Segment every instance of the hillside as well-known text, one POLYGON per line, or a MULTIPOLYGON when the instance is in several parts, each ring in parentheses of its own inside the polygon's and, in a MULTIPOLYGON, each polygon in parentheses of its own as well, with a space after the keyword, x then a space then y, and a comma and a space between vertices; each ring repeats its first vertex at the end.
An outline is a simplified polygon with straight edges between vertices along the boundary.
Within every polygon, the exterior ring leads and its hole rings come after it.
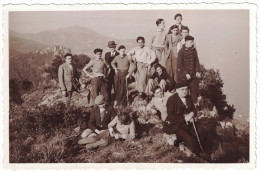
MULTIPOLYGON (((118 45, 123 44, 129 49, 135 46, 135 40, 121 40, 106 36, 98 33, 93 30, 90 29, 85 27, 76 26, 72 26, 72 27, 63 28, 54 30, 46 30, 38 33, 28 34, 19 34, 20 37, 47 45, 59 45, 71 48, 73 54, 74 53, 85 53, 90 54, 88 53, 93 53, 93 49, 98 48, 96 47, 102 48, 106 48, 108 40, 115 40, 118 45)), ((108 49, 104 49, 105 51, 108 49)))

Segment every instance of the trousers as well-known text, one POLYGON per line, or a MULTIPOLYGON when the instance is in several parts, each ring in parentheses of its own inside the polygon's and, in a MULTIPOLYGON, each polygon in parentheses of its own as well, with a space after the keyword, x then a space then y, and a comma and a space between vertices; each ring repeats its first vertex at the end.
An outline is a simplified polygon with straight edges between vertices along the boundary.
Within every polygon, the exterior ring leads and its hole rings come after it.
POLYGON ((103 76, 99 76, 99 77, 92 78, 91 83, 92 89, 92 93, 93 99, 94 101, 99 94, 100 94, 104 96, 106 102, 108 102, 108 96, 107 89, 103 76))

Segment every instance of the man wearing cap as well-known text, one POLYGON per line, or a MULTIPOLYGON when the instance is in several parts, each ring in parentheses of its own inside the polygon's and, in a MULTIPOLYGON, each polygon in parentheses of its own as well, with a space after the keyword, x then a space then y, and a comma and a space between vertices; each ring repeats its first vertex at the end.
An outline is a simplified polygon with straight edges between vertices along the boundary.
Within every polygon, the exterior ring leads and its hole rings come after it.
POLYGON ((102 54, 103 50, 98 48, 94 50, 95 56, 95 58, 90 60, 90 62, 83 68, 83 72, 88 76, 91 78, 91 82, 92 94, 94 100, 99 94, 102 94, 105 98, 106 102, 108 101, 108 97, 107 88, 105 82, 105 77, 109 72, 110 69, 108 64, 107 64, 105 60, 101 59, 102 54), (88 70, 90 68, 92 69, 92 73, 89 73, 88 70))
POLYGON ((156 60, 156 56, 154 52, 155 51, 153 51, 144 45, 145 44, 145 40, 144 37, 139 36, 136 40, 138 44, 138 46, 132 49, 128 54, 137 64, 137 71, 135 76, 136 80, 136 88, 139 92, 140 93, 144 93, 146 89, 147 79, 149 73, 151 68, 151 64, 156 60))
POLYGON ((194 103, 197 103, 198 92, 199 86, 199 80, 197 80, 201 77, 200 70, 200 65, 197 52, 193 45, 194 43, 194 38, 191 36, 186 36, 185 39, 185 45, 179 50, 178 54, 177 63, 178 69, 177 73, 178 77, 177 83, 178 82, 188 81, 190 88, 190 92, 192 99, 194 103))
POLYGON ((110 103, 112 101, 111 97, 112 85, 113 87, 115 92, 116 88, 116 85, 114 81, 115 70, 111 67, 111 63, 114 59, 115 57, 119 55, 119 52, 116 51, 116 45, 114 41, 108 41, 108 45, 107 47, 109 48, 110 52, 107 52, 105 55, 105 60, 109 65, 111 69, 110 73, 109 74, 107 80, 108 78, 108 87, 107 85, 108 97, 110 103))
POLYGON ((72 96, 72 92, 74 91, 78 91, 78 83, 80 84, 83 89, 85 86, 79 77, 78 72, 75 66, 73 65, 72 60, 72 54, 68 53, 64 55, 65 61, 65 63, 59 66, 58 73, 59 85, 62 92, 62 94, 64 98, 64 102, 67 104, 69 104, 72 96))
POLYGON ((114 117, 115 116, 115 112, 112 106, 106 106, 105 103, 105 99, 103 95, 100 95, 96 97, 95 102, 95 106, 94 106, 90 116, 90 118, 88 122, 88 127, 86 130, 85 129, 81 135, 82 139, 79 142, 79 144, 83 144, 90 143, 89 140, 91 139, 85 139, 88 137, 96 136, 102 133, 107 132, 108 132, 108 125, 114 117))
POLYGON ((168 100, 166 105, 167 107, 167 114, 168 114, 165 120, 166 121, 163 126, 163 132, 167 134, 176 134, 177 138, 181 141, 185 143, 183 144, 188 147, 190 150, 196 154, 198 154, 200 150, 199 145, 196 139, 196 136, 191 136, 194 135, 194 131, 192 126, 190 123, 197 114, 197 110, 195 109, 194 105, 190 96, 188 96, 188 86, 187 82, 181 82, 176 84, 176 93, 171 96, 168 100))

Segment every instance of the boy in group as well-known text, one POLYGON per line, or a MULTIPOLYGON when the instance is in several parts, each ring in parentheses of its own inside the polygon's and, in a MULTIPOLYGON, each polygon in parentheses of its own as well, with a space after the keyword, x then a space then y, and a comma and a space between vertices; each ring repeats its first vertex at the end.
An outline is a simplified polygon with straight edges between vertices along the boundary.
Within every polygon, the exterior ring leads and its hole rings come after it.
POLYGON ((145 46, 145 41, 144 37, 139 36, 136 40, 138 44, 138 46, 132 49, 128 54, 136 63, 137 65, 137 71, 135 76, 136 80, 136 88, 139 92, 140 93, 144 93, 146 88, 147 78, 151 68, 151 64, 156 60, 156 56, 154 52, 152 50, 145 46))
POLYGON ((178 54, 177 62, 178 70, 178 82, 188 81, 189 83, 190 88, 190 92, 192 99, 192 100, 196 105, 197 101, 199 85, 199 80, 197 80, 201 77, 200 70, 200 65, 197 52, 195 48, 193 46, 194 38, 191 36, 186 36, 185 39, 185 44, 180 50, 178 54))
POLYGON ((167 88, 171 91, 170 89, 174 87, 175 83, 174 79, 171 77, 169 75, 166 71, 160 64, 156 64, 155 67, 155 71, 153 75, 152 75, 148 81, 147 87, 146 90, 146 94, 151 95, 152 93, 152 89, 156 86, 160 86, 161 90, 164 92, 165 92, 167 88))
POLYGON ((114 41, 108 41, 108 45, 107 47, 109 48, 110 52, 107 52, 105 55, 105 60, 109 66, 110 66, 111 70, 107 77, 108 81, 107 87, 108 95, 109 102, 111 102, 112 101, 111 96, 112 87, 113 87, 115 92, 116 90, 116 86, 114 81, 115 71, 113 68, 111 68, 111 63, 114 59, 115 57, 119 55, 119 54, 116 50, 116 45, 114 41))
POLYGON ((155 108, 160 111, 161 115, 161 120, 164 121, 165 121, 165 120, 167 116, 167 111, 166 104, 169 97, 173 95, 173 93, 166 91, 168 92, 164 92, 161 88, 160 86, 155 86, 153 89, 154 96, 150 102, 147 106, 147 108, 148 110, 152 108, 155 108))
POLYGON ((179 13, 177 14, 176 14, 174 18, 175 22, 178 27, 179 31, 179 34, 181 34, 181 31, 184 26, 183 24, 182 26, 182 19, 183 19, 181 14, 179 13))
POLYGON ((65 104, 69 104, 72 96, 72 92, 74 91, 78 91, 78 82, 81 86, 81 88, 84 88, 85 86, 79 78, 79 76, 76 68, 73 64, 72 62, 73 58, 72 59, 72 54, 68 53, 64 55, 65 61, 65 63, 59 66, 58 73, 59 85, 63 95, 65 104))
POLYGON ((161 18, 156 21, 157 28, 156 32, 153 33, 152 38, 151 47, 152 49, 155 53, 159 63, 160 64, 164 67, 165 67, 166 62, 165 51, 167 33, 164 31, 165 25, 165 21, 161 18))
MULTIPOLYGON (((189 28, 187 26, 183 26, 181 32, 182 40, 178 42, 177 47, 177 52, 179 52, 179 51, 185 43, 185 37, 189 35, 189 28)), ((195 40, 193 43, 193 47, 197 50, 195 40)))
POLYGON ((126 79, 128 79, 132 73, 134 71, 130 71, 129 68, 131 59, 130 57, 126 55, 125 50, 126 52, 126 47, 122 45, 118 47, 118 50, 120 55, 116 56, 112 62, 111 63, 113 70, 114 68, 115 74, 114 79, 116 87, 116 94, 115 101, 114 105, 123 105, 123 106, 127 105, 127 88, 126 79))
POLYGON ((93 99, 97 99, 96 98, 99 94, 99 93, 103 95, 105 98, 106 102, 108 102, 108 97, 107 88, 105 84, 105 79, 104 81, 105 76, 109 74, 110 70, 109 66, 106 62, 106 61, 101 59, 102 54, 103 50, 98 48, 94 50, 95 58, 96 59, 91 59, 89 63, 83 68, 83 72, 91 78, 92 78, 91 81, 92 93, 93 99), (92 69, 92 73, 90 73, 87 71, 90 67, 92 69))
POLYGON ((91 113, 90 118, 88 122, 88 128, 82 132, 81 137, 83 138, 78 141, 79 144, 87 144, 86 147, 87 149, 94 148, 100 146, 106 146, 108 143, 109 132, 108 129, 108 124, 112 121, 115 116, 115 112, 112 106, 109 106, 105 104, 105 100, 103 95, 100 95, 95 98, 95 105, 91 113))

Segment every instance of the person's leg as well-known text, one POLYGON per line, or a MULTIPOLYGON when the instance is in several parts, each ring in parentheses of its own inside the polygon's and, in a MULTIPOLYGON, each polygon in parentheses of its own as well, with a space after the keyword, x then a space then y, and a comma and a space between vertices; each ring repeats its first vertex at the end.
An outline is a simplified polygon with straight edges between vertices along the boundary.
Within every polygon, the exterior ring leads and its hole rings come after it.
POLYGON ((88 137, 89 135, 93 133, 94 132, 90 129, 88 128, 86 129, 82 132, 81 137, 84 138, 88 137))
POLYGON ((156 81, 152 79, 149 79, 147 85, 145 93, 149 95, 152 94, 152 90, 155 85, 156 87, 155 83, 156 85, 156 81))
POLYGON ((140 82, 139 87, 139 92, 144 92, 146 87, 147 81, 148 68, 144 66, 143 66, 140 71, 139 76, 140 76, 139 79, 139 84, 140 82))
POLYGON ((182 142, 184 142, 184 145, 188 147, 192 152, 198 155, 200 151, 199 145, 196 139, 197 138, 195 138, 186 130, 180 127, 181 128, 177 129, 176 134, 177 138, 182 142))
POLYGON ((163 92, 165 92, 166 88, 166 85, 167 83, 163 78, 160 82, 159 86, 160 86, 163 92))
POLYGON ((109 95, 107 91, 107 87, 103 78, 104 77, 99 77, 100 92, 100 95, 101 93, 104 97, 106 102, 110 104, 111 104, 111 101, 109 99, 109 95))
POLYGON ((190 82, 190 93, 193 103, 196 104, 197 102, 198 93, 199 87, 198 79, 197 78, 193 78, 190 82))
POLYGON ((95 101, 95 100, 98 95, 98 78, 92 78, 91 83, 92 93, 93 101, 95 101))

